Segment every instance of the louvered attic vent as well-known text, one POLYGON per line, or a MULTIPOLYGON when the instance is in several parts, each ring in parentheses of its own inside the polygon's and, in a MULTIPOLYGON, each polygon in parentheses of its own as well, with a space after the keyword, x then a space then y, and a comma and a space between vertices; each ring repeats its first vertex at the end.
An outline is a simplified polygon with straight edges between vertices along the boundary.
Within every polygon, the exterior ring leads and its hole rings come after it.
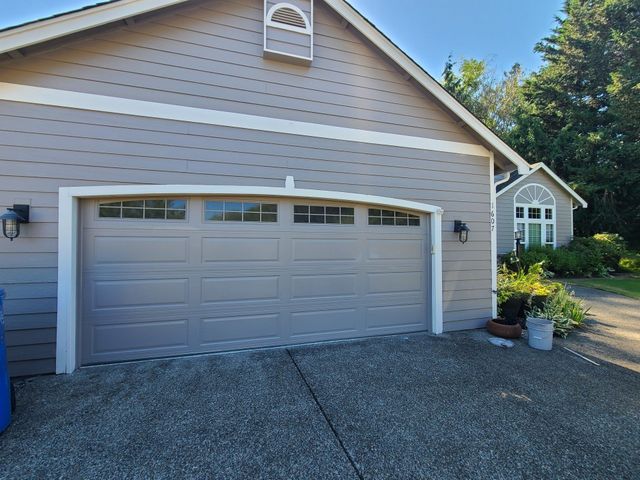
POLYGON ((271 17, 271 21, 282 24, 300 28, 305 30, 307 27, 305 20, 300 14, 291 8, 287 7, 281 7, 274 12, 271 17))
POLYGON ((265 0, 264 56, 295 63, 309 64, 312 60, 313 54, 313 0, 291 0, 287 2, 279 2, 272 0, 265 0))

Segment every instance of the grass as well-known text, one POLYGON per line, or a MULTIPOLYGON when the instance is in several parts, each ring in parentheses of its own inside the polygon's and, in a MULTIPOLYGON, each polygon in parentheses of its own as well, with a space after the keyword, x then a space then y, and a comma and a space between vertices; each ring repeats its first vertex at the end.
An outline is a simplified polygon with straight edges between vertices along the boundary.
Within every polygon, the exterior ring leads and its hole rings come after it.
POLYGON ((640 299, 640 276, 630 276, 628 277, 600 278, 570 279, 569 282, 576 285, 594 288, 619 294, 633 298, 640 299))

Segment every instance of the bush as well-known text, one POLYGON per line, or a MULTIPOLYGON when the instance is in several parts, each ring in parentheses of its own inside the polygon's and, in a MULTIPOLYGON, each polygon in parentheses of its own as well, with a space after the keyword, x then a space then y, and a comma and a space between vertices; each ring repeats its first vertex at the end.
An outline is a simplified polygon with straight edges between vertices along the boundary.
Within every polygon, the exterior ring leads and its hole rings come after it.
POLYGON ((509 299, 517 297, 521 299, 528 304, 533 296, 548 296, 553 290, 552 284, 545 281, 544 271, 541 264, 535 264, 526 269, 510 270, 504 263, 499 272, 497 282, 498 302, 498 306, 501 310, 503 304, 509 299))
POLYGON ((564 338, 568 335, 570 331, 583 325, 589 309, 584 307, 582 300, 576 298, 573 292, 564 287, 559 289, 550 296, 544 304, 542 308, 534 308, 530 313, 531 316, 548 319, 552 321, 554 326, 554 333, 564 338))
POLYGON ((632 273, 640 273, 640 253, 628 253, 620 260, 619 264, 620 270, 632 273))
MULTIPOLYGON (((596 276, 607 276, 610 272, 622 270, 621 261, 626 251, 626 245, 622 237, 616 234, 603 233, 590 237, 574 239, 566 246, 559 247, 555 249, 546 246, 538 247, 533 247, 522 253, 520 259, 511 258, 506 261, 513 268, 529 268, 533 265, 541 263, 546 270, 558 276, 565 277, 583 276, 587 277, 596 276)), ((633 261, 626 261, 626 265, 633 266, 633 261)))

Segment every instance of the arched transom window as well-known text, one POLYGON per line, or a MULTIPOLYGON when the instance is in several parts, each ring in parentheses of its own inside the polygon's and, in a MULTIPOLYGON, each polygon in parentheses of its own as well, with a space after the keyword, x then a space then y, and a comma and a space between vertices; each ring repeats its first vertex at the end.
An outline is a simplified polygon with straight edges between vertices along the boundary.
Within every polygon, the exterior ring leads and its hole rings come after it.
POLYGON ((556 243, 556 203, 553 194, 544 186, 537 184, 529 184, 519 189, 514 198, 514 223, 516 230, 523 232, 522 238, 526 247, 539 246, 545 245, 555 247, 556 243))

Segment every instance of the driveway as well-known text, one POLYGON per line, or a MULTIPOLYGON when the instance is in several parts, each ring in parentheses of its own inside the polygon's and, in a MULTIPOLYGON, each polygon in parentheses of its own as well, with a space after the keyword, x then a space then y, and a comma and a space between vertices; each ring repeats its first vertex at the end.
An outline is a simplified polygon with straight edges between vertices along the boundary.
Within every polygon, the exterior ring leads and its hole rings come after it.
POLYGON ((483 330, 432 337, 426 334, 375 338, 349 342, 88 368, 71 375, 39 377, 18 384, 19 410, 10 429, 0 436, 0 478, 34 478, 275 479, 482 478, 569 478, 573 479, 638 478, 640 467, 640 376, 637 371, 598 359, 598 367, 564 350, 559 341, 552 352, 534 351, 520 340, 512 350, 490 346, 483 330))

